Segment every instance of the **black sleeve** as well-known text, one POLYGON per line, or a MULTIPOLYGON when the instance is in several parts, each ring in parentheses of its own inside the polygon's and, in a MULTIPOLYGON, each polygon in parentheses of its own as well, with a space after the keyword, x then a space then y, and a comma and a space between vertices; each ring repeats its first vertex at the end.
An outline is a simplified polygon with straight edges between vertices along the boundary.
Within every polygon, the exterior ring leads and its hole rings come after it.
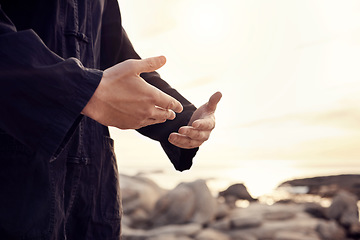
MULTIPOLYGON (((165 152, 177 170, 182 171, 188 169, 192 166, 192 160, 199 148, 189 149, 185 149, 179 148, 171 144, 168 140, 170 133, 177 132, 180 127, 187 125, 193 113, 197 108, 187 100, 167 83, 163 80, 162 80, 157 72, 141 73, 141 77, 150 84, 158 88, 164 92, 172 96, 182 103, 184 109, 182 113, 178 114, 174 120, 159 124, 149 126, 139 129, 138 132, 155 140, 159 141, 165 152)), ((117 63, 130 59, 140 59, 139 55, 135 51, 127 35, 122 27, 119 7, 116 0, 108 0, 106 5, 103 19, 102 36, 101 63, 102 70, 117 63)))
POLYGON ((34 31, 28 30, 18 32, 10 20, 2 10, 0 5, 0 117, 0 129, 13 137, 33 151, 39 158, 50 159, 74 124, 81 117, 80 113, 85 106, 97 87, 102 77, 102 71, 84 68, 76 58, 63 59, 48 49, 34 31))

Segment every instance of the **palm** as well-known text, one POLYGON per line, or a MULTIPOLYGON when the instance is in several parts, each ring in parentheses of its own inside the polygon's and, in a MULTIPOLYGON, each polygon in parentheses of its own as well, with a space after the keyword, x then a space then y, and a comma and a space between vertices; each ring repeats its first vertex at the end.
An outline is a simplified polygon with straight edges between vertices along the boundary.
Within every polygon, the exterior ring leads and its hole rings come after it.
MULTIPOLYGON (((190 120, 188 125, 190 126, 194 125, 192 124, 197 121, 198 122, 203 119, 207 119, 214 122, 215 125, 215 118, 214 114, 218 103, 220 100, 222 96, 223 95, 219 92, 217 92, 211 96, 208 102, 197 109, 193 114, 190 120)), ((198 127, 196 123, 194 127, 198 127)))
POLYGON ((211 96, 208 102, 197 109, 193 114, 189 122, 188 126, 181 127, 177 133, 171 133, 169 137, 169 141, 176 146, 187 149, 192 148, 198 147, 209 138, 211 132, 215 126, 215 114, 216 107, 222 96, 222 95, 219 91, 211 96))

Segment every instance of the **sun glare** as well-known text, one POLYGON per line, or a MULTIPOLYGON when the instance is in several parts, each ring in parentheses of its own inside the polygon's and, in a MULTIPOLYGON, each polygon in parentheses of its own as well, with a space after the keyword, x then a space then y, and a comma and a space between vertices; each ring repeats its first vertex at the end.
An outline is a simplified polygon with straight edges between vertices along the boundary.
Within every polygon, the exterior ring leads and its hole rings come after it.
MULTIPOLYGON (((187 174, 188 178, 214 176, 221 180, 210 183, 213 189, 226 188, 229 182, 244 182, 254 197, 270 192, 281 181, 296 177, 357 172, 359 168, 358 157, 360 130, 356 122, 359 116, 360 74, 360 2, 355 0, 342 1, 238 1, 192 0, 166 1, 125 0, 121 5, 125 26, 138 52, 144 57, 154 56, 159 53, 167 56, 168 62, 160 71, 162 77, 198 107, 213 91, 221 90, 223 96, 216 113, 217 125, 209 140, 197 154, 193 169, 187 174)), ((149 164, 163 168, 168 163, 161 149, 155 153, 153 145, 148 147, 149 151, 136 151, 140 146, 137 138, 125 135, 119 154, 130 161, 122 161, 124 165, 147 168, 149 164)), ((184 181, 185 176, 182 172, 175 180, 184 181)), ((171 183, 168 179, 161 182, 171 183)))
POLYGON ((189 37, 191 37, 192 41, 206 43, 213 43, 218 42, 223 39, 226 35, 227 28, 226 21, 226 12, 224 8, 224 4, 220 4, 213 1, 198 0, 200 1, 192 1, 194 2, 183 1, 180 7, 179 15, 180 27, 182 27, 184 32, 187 32, 189 37))

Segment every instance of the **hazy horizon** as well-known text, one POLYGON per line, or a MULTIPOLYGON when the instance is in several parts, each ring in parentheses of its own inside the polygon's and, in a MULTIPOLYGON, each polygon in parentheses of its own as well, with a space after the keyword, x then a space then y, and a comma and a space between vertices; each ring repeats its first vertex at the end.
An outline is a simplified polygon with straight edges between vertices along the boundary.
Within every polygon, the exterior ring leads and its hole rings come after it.
MULTIPOLYGON (((358 160, 360 153, 360 101, 360 1, 313 1, 263 0, 251 1, 231 0, 222 2, 211 0, 151 0, 119 0, 124 26, 138 53, 143 57, 166 55, 168 62, 159 71, 162 77, 197 106, 204 104, 213 92, 220 90, 224 95, 216 113, 217 125, 209 141, 203 145, 195 159, 193 169, 185 173, 174 173, 175 180, 206 177, 206 169, 210 169, 208 179, 214 175, 246 183, 257 195, 265 191, 265 185, 273 184, 279 179, 316 174, 358 173, 360 166, 358 160), (231 172, 216 173, 220 169, 230 168, 231 172), (269 179, 265 184, 263 179, 269 179)), ((120 172, 135 168, 142 169, 151 167, 173 171, 169 162, 158 144, 143 138, 133 131, 122 131, 112 128, 120 172)))

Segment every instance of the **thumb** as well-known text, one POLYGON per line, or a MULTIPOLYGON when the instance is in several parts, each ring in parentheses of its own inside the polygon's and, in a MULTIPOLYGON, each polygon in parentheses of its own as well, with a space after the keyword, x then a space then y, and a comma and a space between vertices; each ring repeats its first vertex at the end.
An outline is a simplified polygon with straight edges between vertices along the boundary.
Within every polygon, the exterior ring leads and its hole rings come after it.
POLYGON ((218 103, 222 97, 222 96, 221 92, 217 92, 213 94, 210 98, 208 102, 207 106, 211 112, 214 112, 216 109, 218 103))
POLYGON ((162 67, 166 62, 166 58, 163 56, 159 56, 157 57, 153 57, 139 60, 137 65, 137 69, 136 69, 139 74, 145 72, 152 72, 162 67))

